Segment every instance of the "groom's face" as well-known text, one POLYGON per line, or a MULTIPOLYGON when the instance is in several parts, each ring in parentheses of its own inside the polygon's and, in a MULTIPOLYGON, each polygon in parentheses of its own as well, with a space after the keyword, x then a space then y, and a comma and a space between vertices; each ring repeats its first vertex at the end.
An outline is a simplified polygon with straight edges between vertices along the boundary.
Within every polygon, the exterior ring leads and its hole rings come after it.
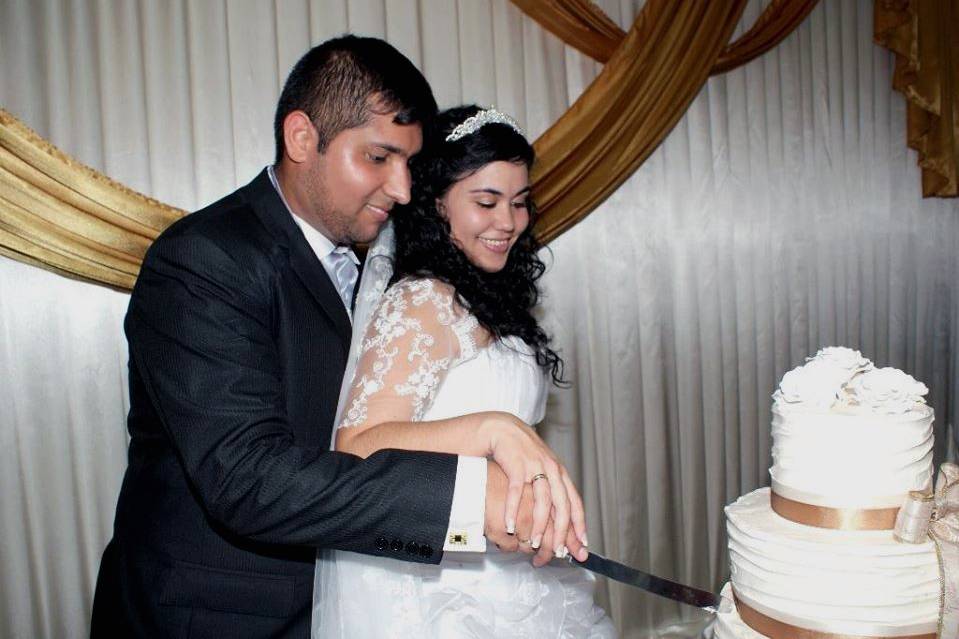
POLYGON ((422 143, 422 133, 420 124, 397 125, 393 120, 395 114, 373 114, 367 123, 359 127, 344 130, 337 134, 322 153, 317 153, 310 159, 306 174, 306 192, 311 213, 330 239, 337 243, 350 244, 373 241, 388 217, 393 206, 398 203, 407 203, 410 198, 411 179, 408 165, 409 159, 419 151, 422 143))

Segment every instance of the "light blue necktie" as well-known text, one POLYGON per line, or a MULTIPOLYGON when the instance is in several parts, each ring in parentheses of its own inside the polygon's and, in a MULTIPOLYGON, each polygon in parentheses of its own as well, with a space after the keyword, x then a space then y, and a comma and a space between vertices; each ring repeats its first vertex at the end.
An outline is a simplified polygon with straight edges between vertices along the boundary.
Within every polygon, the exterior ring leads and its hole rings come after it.
POLYGON ((334 283, 347 311, 348 315, 352 318, 351 308, 354 289, 358 278, 358 269, 351 256, 349 247, 343 246, 338 246, 323 258, 324 265, 328 273, 332 275, 334 283))

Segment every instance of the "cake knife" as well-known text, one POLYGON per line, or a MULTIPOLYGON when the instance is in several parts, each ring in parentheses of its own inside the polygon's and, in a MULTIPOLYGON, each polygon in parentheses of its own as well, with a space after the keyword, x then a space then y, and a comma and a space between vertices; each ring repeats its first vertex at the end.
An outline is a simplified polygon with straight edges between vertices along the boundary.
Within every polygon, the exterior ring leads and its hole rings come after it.
POLYGON ((656 576, 625 565, 590 551, 586 562, 580 562, 570 555, 565 558, 568 562, 609 578, 652 593, 664 597, 714 613, 719 609, 720 597, 712 593, 656 576))

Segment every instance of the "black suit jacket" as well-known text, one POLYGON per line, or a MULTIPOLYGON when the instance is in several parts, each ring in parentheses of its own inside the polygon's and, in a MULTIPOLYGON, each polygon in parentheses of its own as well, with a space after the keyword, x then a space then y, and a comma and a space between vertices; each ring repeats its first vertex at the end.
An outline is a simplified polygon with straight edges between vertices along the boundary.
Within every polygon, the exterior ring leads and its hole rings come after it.
POLYGON ((366 459, 327 450, 350 339, 351 325, 336 290, 263 171, 253 182, 214 204, 175 223, 149 249, 132 295, 125 323, 130 352, 129 462, 118 502, 113 537, 102 558, 93 611, 92 636, 129 637, 308 637, 315 547, 327 547, 437 564, 448 524, 456 467, 456 456, 385 450, 366 459))

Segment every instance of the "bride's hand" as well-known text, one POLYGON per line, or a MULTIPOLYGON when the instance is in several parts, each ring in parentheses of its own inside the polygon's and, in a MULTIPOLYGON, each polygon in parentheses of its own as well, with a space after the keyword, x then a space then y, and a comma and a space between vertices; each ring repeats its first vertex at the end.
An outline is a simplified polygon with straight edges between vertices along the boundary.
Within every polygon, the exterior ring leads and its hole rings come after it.
MULTIPOLYGON (((554 557, 553 552, 543 552, 547 545, 558 545, 554 535, 553 528, 549 524, 543 540, 543 548, 535 552, 532 562, 534 567, 541 567, 549 563, 554 557)), ((566 539, 566 545, 570 554, 580 562, 586 561, 588 557, 588 550, 576 536, 573 530, 569 530, 566 539)), ((518 550, 525 551, 524 547, 521 544, 518 550)))
MULTIPOLYGON (((534 496, 533 519, 529 540, 533 548, 539 548, 551 515, 553 520, 553 539, 565 540, 571 522, 576 537, 585 544, 586 530, 583 503, 565 468, 550 449, 530 426, 508 413, 488 413, 478 431, 487 445, 488 454, 501 466, 508 479, 508 486, 505 511, 505 524, 508 532, 514 532, 524 484, 531 484, 534 496)), ((548 549, 558 555, 565 546, 560 540, 555 548, 548 549)))

